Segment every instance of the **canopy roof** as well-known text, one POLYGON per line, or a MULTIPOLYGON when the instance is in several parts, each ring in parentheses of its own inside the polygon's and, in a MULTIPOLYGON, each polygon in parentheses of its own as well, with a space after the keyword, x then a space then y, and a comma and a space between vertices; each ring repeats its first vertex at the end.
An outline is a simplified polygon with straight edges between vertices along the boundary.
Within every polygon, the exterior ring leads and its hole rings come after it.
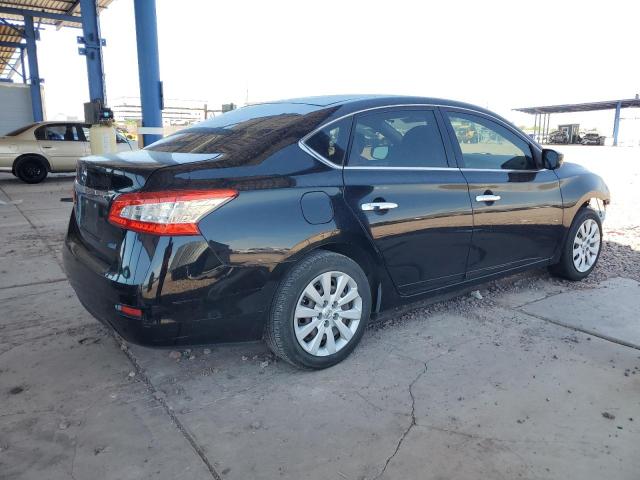
POLYGON ((531 114, 545 114, 558 113, 579 112, 603 110, 615 109, 618 103, 622 107, 620 108, 640 107, 640 98, 636 98, 632 99, 627 99, 604 101, 584 103, 574 104, 569 104, 519 108, 513 110, 531 114))
MULTIPOLYGON (((54 25, 58 28, 65 27, 81 27, 80 0, 0 0, 0 19, 5 19, 4 23, 0 22, 0 42, 21 43, 23 38, 22 20, 25 13, 33 16, 35 25, 54 25)), ((0 45, 0 76, 9 74, 10 69, 9 65, 15 65, 18 54, 16 46, 0 45)), ((113 0, 97 0, 98 11, 103 11, 113 0)))

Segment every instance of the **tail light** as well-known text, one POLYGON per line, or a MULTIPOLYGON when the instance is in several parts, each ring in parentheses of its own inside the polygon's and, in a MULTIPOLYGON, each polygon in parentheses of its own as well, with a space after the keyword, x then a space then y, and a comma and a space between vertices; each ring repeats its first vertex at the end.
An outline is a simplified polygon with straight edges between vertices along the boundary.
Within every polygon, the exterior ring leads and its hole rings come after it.
POLYGON ((120 194, 112 203, 108 218, 110 223, 129 230, 160 235, 190 235, 199 234, 198 222, 206 215, 230 201, 238 195, 238 191, 227 189, 203 191, 175 191, 132 193, 120 194))
POLYGON ((115 307, 116 311, 117 311, 124 315, 137 318, 142 318, 143 314, 142 310, 139 308, 129 306, 120 304, 116 304, 115 307))

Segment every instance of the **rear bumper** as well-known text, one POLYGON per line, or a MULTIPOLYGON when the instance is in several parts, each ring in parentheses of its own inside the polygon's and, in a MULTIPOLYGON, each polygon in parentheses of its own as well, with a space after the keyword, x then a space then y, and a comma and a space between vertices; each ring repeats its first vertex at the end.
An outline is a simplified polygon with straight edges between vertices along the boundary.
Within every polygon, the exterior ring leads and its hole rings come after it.
POLYGON ((223 265, 201 237, 162 237, 164 241, 151 241, 142 234, 129 232, 117 260, 109 264, 101 259, 83 239, 72 214, 69 229, 63 250, 64 267, 69 280, 83 306, 102 323, 112 328, 127 341, 146 346, 165 346, 255 340, 261 338, 273 288, 269 278, 271 269, 267 266, 246 268, 230 268, 223 265), (125 305, 143 310, 143 318, 132 318, 116 310, 116 305, 125 305))
POLYGON ((63 250, 63 256, 64 266, 68 279, 81 303, 89 313, 105 325, 112 328, 127 341, 143 345, 171 345, 179 335, 180 328, 178 323, 160 324, 152 320, 151 315, 152 308, 147 308, 142 319, 131 318, 117 312, 116 305, 140 306, 139 290, 137 286, 123 284, 109 279, 90 268, 87 262, 83 261, 77 249, 72 249, 67 241, 63 250))

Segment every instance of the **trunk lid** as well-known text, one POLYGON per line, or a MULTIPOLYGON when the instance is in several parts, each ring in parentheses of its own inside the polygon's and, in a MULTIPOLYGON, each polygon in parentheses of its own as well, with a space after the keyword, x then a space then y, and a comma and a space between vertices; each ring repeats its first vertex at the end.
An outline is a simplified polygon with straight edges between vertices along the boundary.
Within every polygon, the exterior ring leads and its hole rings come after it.
POLYGON ((112 200, 117 194, 125 192, 134 192, 142 189, 151 175, 158 170, 165 167, 214 159, 217 154, 202 154, 174 153, 140 150, 110 155, 85 157, 78 162, 75 185, 74 183, 76 199, 74 210, 75 220, 80 234, 86 245, 104 262, 112 266, 119 257, 118 252, 127 231, 108 222, 108 215, 112 200))

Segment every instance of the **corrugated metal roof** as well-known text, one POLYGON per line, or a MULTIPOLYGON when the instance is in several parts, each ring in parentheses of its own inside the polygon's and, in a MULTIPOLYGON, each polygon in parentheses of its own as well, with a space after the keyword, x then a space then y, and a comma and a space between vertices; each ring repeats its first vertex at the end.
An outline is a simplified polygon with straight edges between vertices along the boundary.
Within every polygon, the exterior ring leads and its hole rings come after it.
MULTIPOLYGON (((59 27, 63 26, 80 27, 80 19, 76 22, 70 22, 44 18, 38 18, 38 12, 44 12, 69 15, 80 18, 80 4, 79 0, 0 0, 0 7, 18 8, 33 11, 33 15, 40 23, 45 24, 55 25, 59 27)), ((113 0, 98 0, 98 7, 100 11, 107 7, 113 0)), ((22 16, 2 13, 0 18, 16 20, 21 20, 22 16)))
MULTIPOLYGON (((9 65, 14 65, 16 58, 19 54, 15 48, 0 46, 0 75, 7 75, 10 70, 9 65)), ((22 30, 19 26, 15 29, 9 26, 0 23, 0 42, 21 42, 22 38, 22 30)))
POLYGON ((513 110, 531 114, 543 114, 558 113, 579 112, 615 109, 618 103, 620 103, 621 108, 640 107, 640 98, 635 98, 633 99, 625 99, 605 101, 594 102, 574 104, 569 104, 546 106, 518 108, 513 110))
MULTIPOLYGON (((33 16, 36 24, 49 25, 54 25, 58 28, 65 27, 81 27, 81 22, 80 17, 81 13, 79 0, 0 0, 0 7, 28 10, 33 16), (69 15, 69 16, 78 17, 78 21, 64 21, 56 19, 44 18, 38 15, 41 12, 69 15)), ((19 53, 14 47, 0 47, 0 76, 6 76, 10 70, 9 65, 14 65, 16 59, 19 53)), ((0 41, 9 42, 22 42, 22 37, 14 29, 6 25, 0 23, 0 41)), ((0 13, 0 18, 8 20, 15 24, 17 22, 22 23, 23 16, 10 13, 0 13)), ((106 8, 113 0, 97 0, 99 12, 106 8)), ((15 25, 20 29, 21 25, 15 25)))

